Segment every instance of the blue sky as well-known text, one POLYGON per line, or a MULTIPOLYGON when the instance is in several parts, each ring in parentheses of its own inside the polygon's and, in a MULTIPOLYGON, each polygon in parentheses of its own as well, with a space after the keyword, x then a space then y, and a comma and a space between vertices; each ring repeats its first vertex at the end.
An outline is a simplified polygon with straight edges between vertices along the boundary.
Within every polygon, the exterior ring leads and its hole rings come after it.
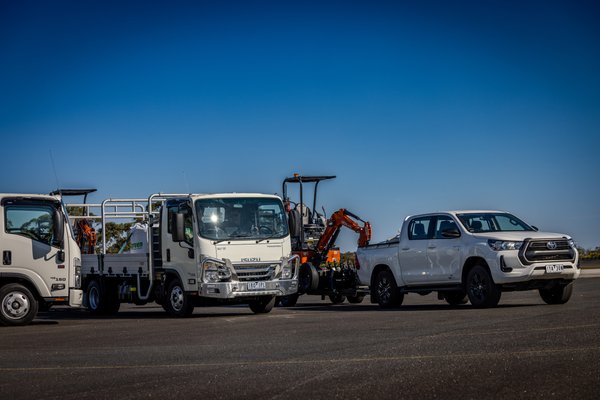
MULTIPOLYGON (((320 197, 329 213, 343 206, 373 223, 375 241, 394 235, 406 215, 448 209, 485 208, 509 210, 542 229, 569 233, 584 247, 600 246, 600 158, 600 7, 593 2, 522 1, 517 4, 502 1, 334 2, 268 2, 66 1, 0 1, 0 134, 4 150, 0 160, 0 192, 48 192, 57 186, 50 157, 52 151, 61 187, 98 187, 92 202, 108 197, 144 197, 153 192, 281 192, 281 180, 293 173, 338 175, 338 180, 322 184, 320 197)), ((339 237, 343 250, 353 250, 356 237, 348 232, 339 237)))

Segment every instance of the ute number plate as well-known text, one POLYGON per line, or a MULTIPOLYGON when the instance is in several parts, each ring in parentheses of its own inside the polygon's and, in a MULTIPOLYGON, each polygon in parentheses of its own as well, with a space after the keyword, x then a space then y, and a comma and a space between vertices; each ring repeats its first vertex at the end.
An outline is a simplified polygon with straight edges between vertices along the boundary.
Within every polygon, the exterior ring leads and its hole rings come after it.
POLYGON ((563 272, 563 265, 559 264, 553 264, 551 265, 546 265, 546 273, 558 273, 563 272))
POLYGON ((259 281, 255 282, 250 282, 247 284, 247 288, 249 291, 254 290, 262 290, 266 289, 266 282, 262 281, 259 281))

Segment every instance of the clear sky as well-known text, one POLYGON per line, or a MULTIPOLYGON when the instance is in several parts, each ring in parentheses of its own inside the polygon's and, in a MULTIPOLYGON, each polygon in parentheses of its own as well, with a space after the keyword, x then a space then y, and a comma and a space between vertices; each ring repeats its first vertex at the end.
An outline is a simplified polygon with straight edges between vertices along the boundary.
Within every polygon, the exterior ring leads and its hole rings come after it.
MULTIPOLYGON (((338 175, 338 180, 322 184, 320 195, 329 214, 342 206, 373 222, 375 241, 394 235, 406 215, 440 210, 473 208, 509 210, 540 229, 571 234, 580 245, 588 248, 600 246, 600 9, 599 2, 507 1, 271 1, 38 1, 0 0, 0 192, 49 192, 58 186, 50 161, 52 152, 61 187, 97 187, 92 203, 108 197, 144 197, 153 192, 192 192, 251 191, 281 194, 281 180, 293 173, 338 175)), ((356 236, 348 232, 340 237, 343 250, 354 249, 356 236)))

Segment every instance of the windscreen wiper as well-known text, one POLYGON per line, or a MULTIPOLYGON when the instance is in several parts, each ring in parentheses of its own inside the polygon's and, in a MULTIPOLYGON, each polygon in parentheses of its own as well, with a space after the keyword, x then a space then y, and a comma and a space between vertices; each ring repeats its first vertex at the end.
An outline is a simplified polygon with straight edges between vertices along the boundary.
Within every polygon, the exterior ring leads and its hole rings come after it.
POLYGON ((247 234, 234 234, 236 235, 232 235, 227 238, 217 240, 212 243, 214 244, 218 244, 222 242, 230 240, 233 238, 241 238, 248 237, 251 235, 247 234))

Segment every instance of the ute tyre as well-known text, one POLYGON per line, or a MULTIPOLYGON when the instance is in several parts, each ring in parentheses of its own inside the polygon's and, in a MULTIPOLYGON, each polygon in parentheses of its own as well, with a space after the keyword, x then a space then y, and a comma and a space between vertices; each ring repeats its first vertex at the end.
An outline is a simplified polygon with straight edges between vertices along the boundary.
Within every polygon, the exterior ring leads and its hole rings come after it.
POLYGON ((300 266, 299 274, 298 279, 298 293, 300 294, 309 293, 318 289, 319 283, 319 274, 315 266, 309 263, 305 263, 300 266))
POLYGON ((163 307, 170 316, 177 317, 188 317, 192 315, 194 310, 194 306, 191 297, 185 293, 182 283, 179 279, 173 279, 168 285, 165 301, 163 307))
POLYGON ((388 270, 383 270, 378 273, 375 279, 373 293, 378 303, 381 308, 391 308, 400 307, 404 298, 404 294, 398 288, 393 274, 388 270))
POLYGON ((346 296, 342 294, 338 293, 337 293, 329 295, 330 302, 331 301, 333 305, 339 304, 343 304, 346 299, 346 296))
POLYGON ((363 295, 355 295, 353 296, 347 296, 347 299, 349 303, 354 304, 359 304, 363 302, 365 296, 363 295))
POLYGON ((469 300, 467 294, 463 291, 449 291, 443 293, 444 299, 449 305, 453 305, 453 306, 466 304, 469 300))
POLYGON ((487 268, 480 265, 476 265, 468 272, 466 283, 466 291, 471 304, 476 308, 488 308, 497 306, 501 297, 501 288, 495 284, 487 268))
POLYGON ((276 298, 275 296, 263 296, 257 300, 250 302, 249 305, 250 309, 256 314, 260 314, 269 313, 273 308, 275 304, 276 298))
POLYGON ((279 297, 278 298, 277 305, 281 307, 294 307, 298 301, 299 295, 298 293, 290 295, 279 297))
POLYGON ((20 284, 14 283, 3 286, 0 290, 0 325, 14 326, 27 325, 34 319, 38 311, 38 301, 28 288, 20 284))
POLYGON ((573 283, 570 283, 566 285, 558 285, 550 289, 539 289, 539 293, 543 301, 548 304, 553 305, 560 304, 564 304, 569 301, 571 297, 573 289, 573 283))

